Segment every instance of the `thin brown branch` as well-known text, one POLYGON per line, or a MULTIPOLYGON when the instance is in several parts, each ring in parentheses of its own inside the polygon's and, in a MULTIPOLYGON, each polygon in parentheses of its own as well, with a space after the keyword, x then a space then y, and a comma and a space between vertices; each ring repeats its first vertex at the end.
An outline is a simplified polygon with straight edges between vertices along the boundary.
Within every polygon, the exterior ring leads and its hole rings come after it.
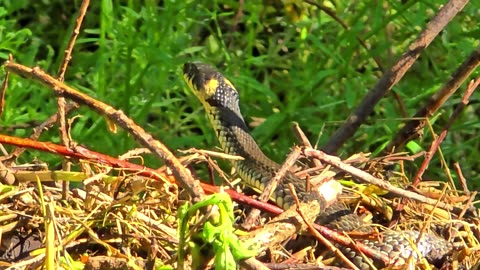
POLYGON ((422 178, 423 174, 426 170, 430 162, 435 154, 438 150, 440 145, 443 141, 447 135, 447 131, 445 130, 440 133, 440 134, 432 143, 428 151, 425 152, 425 158, 416 174, 412 183, 412 186, 415 187, 419 184, 422 178))
MULTIPOLYGON (((14 137, 0 134, 0 144, 6 144, 16 146, 22 148, 26 148, 33 149, 58 155, 67 156, 72 158, 91 161, 91 162, 105 165, 120 169, 126 172, 134 173, 143 176, 162 181, 170 180, 170 174, 165 174, 163 170, 157 170, 147 167, 122 160, 100 153, 96 152, 80 146, 76 146, 75 149, 71 149, 64 146, 55 144, 48 142, 42 142, 30 139, 14 137)), ((259 208, 266 212, 277 215, 283 212, 282 209, 274 205, 260 202, 237 192, 231 189, 224 189, 223 192, 225 192, 235 201, 241 204, 245 204, 255 208, 259 208)), ((220 188, 200 182, 201 187, 206 193, 211 194, 220 192, 220 188)))
MULTIPOLYGON (((469 199, 465 202, 463 210, 458 216, 460 217, 458 218, 463 218, 463 217, 467 212, 467 211, 471 212, 474 211, 478 211, 473 203, 474 200, 476 199, 477 191, 474 191, 469 197, 469 199)), ((459 223, 458 226, 461 226, 459 223)))
MULTIPOLYGON (((66 110, 66 101, 64 97, 59 96, 57 99, 57 110, 58 120, 60 135, 61 142, 65 147, 70 147, 71 143, 69 134, 70 132, 69 125, 67 125, 66 110)), ((68 200, 69 181, 61 181, 60 183, 62 187, 62 200, 68 200)), ((69 160, 65 159, 62 162, 62 169, 65 171, 71 171, 71 164, 69 160)))
POLYGON ((79 13, 76 19, 74 28, 72 32, 66 49, 64 52, 64 56, 61 64, 58 71, 58 80, 63 82, 64 80, 65 73, 67 69, 69 63, 72 58, 71 55, 77 38, 80 32, 80 30, 81 26, 89 5, 90 1, 88 0, 83 0, 80 8, 79 13))
MULTIPOLYGON (((288 209, 260 228, 250 232, 249 235, 241 238, 248 248, 254 250, 261 252, 268 248, 279 244, 296 232, 308 229, 301 216, 297 213, 297 207, 293 206, 288 209)), ((320 213, 321 214, 325 209, 327 207, 335 201, 337 194, 341 189, 338 182, 334 181, 330 181, 318 187, 310 195, 305 197, 299 206, 301 210, 306 216, 305 219, 312 223, 320 213)))
POLYGON ((440 90, 434 95, 431 98, 425 106, 416 112, 412 120, 411 120, 400 130, 386 149, 386 152, 389 152, 400 149, 409 141, 418 138, 421 131, 425 125, 425 119, 433 115, 445 102, 460 86, 468 77, 480 64, 480 46, 478 46, 471 54, 468 58, 452 75, 450 80, 444 84, 440 90))
POLYGON ((401 97, 397 92, 393 91, 390 93, 392 93, 395 99, 396 100, 399 107, 400 114, 403 118, 407 118, 408 117, 407 110, 402 98, 401 97))
POLYGON ((198 202, 204 197, 204 193, 198 182, 192 178, 191 174, 187 171, 166 146, 146 132, 131 119, 127 117, 124 113, 104 103, 94 99, 87 95, 61 82, 47 74, 39 68, 31 68, 11 62, 6 62, 5 67, 9 71, 28 78, 32 78, 36 82, 44 84, 54 91, 57 96, 63 96, 81 104, 85 105, 102 115, 106 116, 109 120, 117 124, 131 134, 140 144, 149 149, 156 155, 164 160, 166 165, 171 169, 173 174, 179 182, 182 187, 192 196, 194 202, 198 202))
POLYGON ((392 193, 402 197, 411 199, 419 202, 424 203, 431 205, 438 205, 438 207, 452 212, 457 215, 462 212, 462 209, 442 202, 438 202, 437 200, 425 197, 425 196, 394 186, 388 182, 387 182, 375 177, 368 173, 352 166, 344 163, 338 157, 329 155, 321 151, 316 150, 312 149, 304 149, 304 154, 308 157, 312 157, 317 158, 324 162, 333 166, 345 172, 358 179, 359 181, 372 184, 377 186, 392 193))
MULTIPOLYGON (((89 0, 83 0, 80 9, 79 13, 76 19, 74 28, 72 32, 59 69, 57 77, 59 81, 63 82, 66 71, 69 63, 72 58, 72 52, 77 38, 80 32, 80 29, 87 10, 90 2, 89 0)), ((57 101, 59 132, 60 130, 60 137, 62 144, 68 147, 71 145, 71 140, 69 134, 70 132, 66 117, 66 99, 62 96, 58 96, 57 101)), ((62 200, 68 200, 69 181, 62 181, 62 200)), ((62 167, 64 171, 70 171, 71 167, 71 163, 67 160, 63 160, 62 167)))
MULTIPOLYGON (((276 172, 275 176, 266 183, 265 184, 265 188, 262 193, 259 197, 258 200, 262 202, 265 202, 269 200, 278 183, 280 182, 285 175, 298 159, 301 153, 301 148, 295 147, 279 170, 276 172)), ((247 217, 244 222, 242 226, 248 230, 255 224, 255 221, 258 217, 260 213, 260 209, 253 209, 247 217)))
POLYGON ((457 106, 442 130, 439 137, 435 139, 431 145, 430 149, 426 153, 426 157, 419 169, 413 181, 412 186, 416 187, 421 180, 424 172, 425 172, 431 160, 437 151, 440 145, 443 141, 447 134, 447 133, 451 126, 459 116, 461 113, 469 103, 469 98, 478 87, 480 83, 480 78, 474 82, 470 82, 465 94, 463 98, 461 103, 457 106))
MULTIPOLYGON (((37 140, 43 132, 43 131, 47 130, 51 127, 57 122, 58 114, 57 113, 53 114, 49 117, 49 118, 33 129, 33 134, 32 134, 28 137, 33 140, 37 140)), ((15 161, 26 149, 27 148, 22 148, 16 147, 18 148, 13 149, 8 156, 0 158, 1 161, 8 161, 7 165, 10 165, 10 163, 15 161)), ((79 107, 79 105, 75 103, 69 103, 71 104, 67 104, 66 111, 67 115, 75 109, 79 107)))
MULTIPOLYGON (((304 146, 308 148, 314 148, 311 144, 307 137, 297 122, 294 122, 293 125, 292 130, 293 128, 293 132, 298 141, 304 146)), ((311 167, 320 167, 323 165, 317 159, 313 159, 313 160, 311 163, 309 160, 311 167)))
POLYGON ((373 89, 369 91, 355 111, 349 116, 345 122, 331 137, 323 149, 327 153, 335 153, 344 143, 348 139, 357 131, 361 124, 365 122, 368 116, 372 113, 375 106, 385 94, 389 92, 396 83, 402 78, 419 56, 422 51, 429 46, 429 45, 438 34, 463 8, 469 2, 466 0, 451 0, 442 7, 434 18, 426 25, 424 30, 420 33, 418 37, 409 47, 406 53, 404 53, 391 69, 387 71, 377 83, 373 89))
POLYGON ((459 163, 457 162, 456 161, 453 165, 455 170, 457 174, 457 176, 461 184, 463 190, 468 197, 470 194, 469 187, 468 189, 467 181, 463 174, 462 170, 459 163))
MULTIPOLYGON (((5 96, 6 90, 8 86, 9 72, 7 71, 1 87, 0 90, 0 119, 2 115, 4 110, 5 102, 5 96)), ((12 61, 13 59, 12 55, 9 55, 9 60, 12 61)))
MULTIPOLYGON (((468 105, 470 97, 472 96, 473 92, 477 90, 480 84, 480 77, 475 80, 476 81, 471 81, 469 84, 460 104, 458 104, 443 129, 445 130, 449 130, 452 125, 459 116, 464 110, 467 105, 468 105)), ((479 53, 480 51, 480 46, 479 48, 479 53)))
POLYGON ((297 209, 298 214, 299 214, 303 221, 306 225, 309 231, 313 235, 330 250, 334 252, 345 264, 347 266, 351 268, 352 269, 359 269, 338 249, 320 233, 315 228, 315 227, 314 223, 309 220, 302 210, 300 202, 297 195, 296 194, 293 184, 289 183, 289 188, 293 195, 297 209))
POLYGON ((240 266, 243 268, 241 269, 252 270, 270 270, 270 268, 266 266, 255 258, 252 257, 241 261, 240 262, 240 266))

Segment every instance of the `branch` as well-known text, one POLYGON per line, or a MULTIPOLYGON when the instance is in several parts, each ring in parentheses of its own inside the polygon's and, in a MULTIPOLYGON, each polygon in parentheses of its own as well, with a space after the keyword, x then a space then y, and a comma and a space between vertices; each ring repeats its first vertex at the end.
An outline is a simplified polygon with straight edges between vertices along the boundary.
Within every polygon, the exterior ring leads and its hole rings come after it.
POLYGON ((134 137, 140 144, 149 149, 156 155, 165 161, 165 164, 171 169, 173 174, 182 187, 192 196, 194 202, 198 202, 204 197, 204 193, 198 181, 194 180, 189 172, 178 160, 167 147, 153 137, 131 119, 126 116, 123 112, 93 98, 63 83, 47 74, 38 67, 31 68, 9 61, 5 64, 5 68, 9 71, 25 77, 31 78, 35 81, 44 84, 54 91, 57 96, 63 96, 81 104, 85 105, 108 118, 112 122, 119 125, 134 137))
POLYGON ((394 194, 414 200, 423 203, 431 205, 435 205, 443 209, 450 211, 458 216, 463 210, 463 209, 426 197, 417 193, 413 192, 394 186, 388 182, 387 182, 375 177, 368 173, 352 166, 344 163, 338 157, 325 154, 324 152, 312 149, 305 149, 304 152, 305 156, 317 158, 324 162, 333 166, 351 175, 357 179, 363 182, 372 184, 377 186, 394 194))
POLYGON ((433 40, 438 34, 455 16, 459 12, 461 11, 468 2, 467 0, 451 0, 442 7, 437 14, 426 26, 424 30, 418 37, 409 47, 407 52, 403 54, 393 67, 384 74, 373 89, 369 91, 356 110, 349 116, 345 122, 331 137, 323 149, 326 153, 334 154, 344 143, 348 139, 357 131, 361 124, 365 122, 368 116, 372 113, 375 106, 385 94, 389 92, 392 88, 404 75, 416 60, 420 54, 433 40))
POLYGON ((397 134, 386 149, 385 152, 391 152, 403 147, 406 143, 419 137, 421 131, 425 125, 426 118, 431 117, 459 87, 480 64, 480 46, 478 46, 471 54, 469 58, 458 68, 450 78, 434 96, 432 96, 428 103, 414 115, 412 120, 408 121, 406 124, 397 134))

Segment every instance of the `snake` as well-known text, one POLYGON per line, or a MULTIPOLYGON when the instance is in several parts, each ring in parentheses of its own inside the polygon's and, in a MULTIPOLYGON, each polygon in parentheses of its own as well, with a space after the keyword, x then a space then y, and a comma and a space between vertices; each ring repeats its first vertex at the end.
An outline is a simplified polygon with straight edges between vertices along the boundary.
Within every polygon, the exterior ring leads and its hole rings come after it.
MULTIPOLYGON (((184 78, 189 88, 202 104, 208 116, 209 121, 214 130, 223 151, 228 154, 242 157, 244 159, 232 161, 232 165, 246 185, 262 192, 266 184, 282 166, 268 158, 260 148, 251 134, 241 113, 239 93, 231 82, 211 65, 198 62, 188 62, 184 64, 183 71, 184 78)), ((374 239, 363 239, 358 241, 388 257, 398 266, 407 263, 409 258, 418 259, 423 257, 433 264, 440 265, 447 259, 453 248, 453 244, 434 234, 412 230, 398 232, 389 230, 380 232, 381 236, 374 239)), ((373 231, 372 227, 365 224, 362 218, 356 214, 345 204, 341 202, 336 202, 329 206, 315 221, 337 231, 344 232, 356 231, 369 233, 373 231)), ((287 172, 283 178, 277 185, 272 195, 272 200, 283 209, 287 209, 295 203, 288 185, 292 183, 300 200, 308 194, 305 181, 301 179, 291 172, 287 172)), ((346 247, 341 247, 342 252, 356 265, 361 269, 370 269, 372 265, 376 267, 384 267, 384 262, 374 260, 367 258, 354 249, 346 247)))

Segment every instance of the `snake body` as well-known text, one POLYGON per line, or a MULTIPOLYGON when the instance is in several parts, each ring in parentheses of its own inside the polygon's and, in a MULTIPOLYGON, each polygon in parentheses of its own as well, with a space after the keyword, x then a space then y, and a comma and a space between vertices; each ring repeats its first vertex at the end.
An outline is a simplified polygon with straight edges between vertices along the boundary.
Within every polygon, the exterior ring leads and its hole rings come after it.
MULTIPOLYGON (((198 97, 206 111, 210 122, 219 140, 221 146, 226 153, 243 157, 245 159, 233 161, 233 165, 246 184, 260 190, 264 189, 266 182, 272 178, 281 166, 267 157, 261 150, 249 132, 241 113, 239 105, 239 95, 232 83, 213 67, 202 63, 185 63, 184 68, 184 78, 192 92, 198 97)), ((417 252, 432 263, 437 263, 443 261, 445 256, 452 251, 452 244, 441 238, 427 233, 421 235, 416 231, 397 232, 393 231, 383 231, 380 240, 359 240, 366 245, 386 255, 398 265, 404 264, 409 257, 418 258, 417 252), (416 248, 412 248, 412 243, 416 243, 416 248)), ((325 212, 316 221, 338 231, 352 231, 371 232, 372 228, 364 223, 359 216, 355 214, 343 203, 338 202, 327 208, 325 212)), ((288 188, 289 183, 294 185, 297 195, 301 199, 308 194, 304 182, 292 173, 287 173, 273 192, 272 199, 281 207, 285 209, 295 204, 288 188)), ((362 269, 370 269, 370 264, 365 261, 365 257, 350 248, 343 248, 343 253, 362 269)), ((383 267, 382 262, 372 262, 378 267, 383 267)))

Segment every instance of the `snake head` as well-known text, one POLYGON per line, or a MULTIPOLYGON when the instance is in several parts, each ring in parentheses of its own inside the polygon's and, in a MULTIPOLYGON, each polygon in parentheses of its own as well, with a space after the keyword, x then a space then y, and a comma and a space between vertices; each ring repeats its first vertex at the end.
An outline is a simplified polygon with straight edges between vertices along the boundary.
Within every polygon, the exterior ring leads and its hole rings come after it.
POLYGON ((207 64, 195 62, 197 63, 185 63, 183 68, 184 78, 189 87, 192 91, 206 107, 213 106, 213 107, 236 108, 238 107, 238 93, 232 83, 213 67, 207 64))

